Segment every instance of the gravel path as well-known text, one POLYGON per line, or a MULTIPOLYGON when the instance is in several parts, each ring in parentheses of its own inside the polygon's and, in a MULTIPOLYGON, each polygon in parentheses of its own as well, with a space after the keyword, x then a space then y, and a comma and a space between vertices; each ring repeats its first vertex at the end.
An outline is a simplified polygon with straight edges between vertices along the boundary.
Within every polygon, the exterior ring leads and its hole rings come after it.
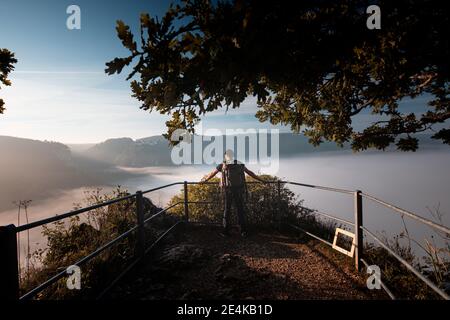
POLYGON ((155 253, 138 269, 114 290, 110 298, 149 299, 387 299, 382 292, 368 290, 365 284, 365 273, 358 274, 354 270, 351 259, 308 237, 297 234, 283 234, 275 232, 251 232, 247 238, 242 238, 237 234, 227 238, 220 237, 218 227, 190 226, 167 241, 163 249, 155 253))

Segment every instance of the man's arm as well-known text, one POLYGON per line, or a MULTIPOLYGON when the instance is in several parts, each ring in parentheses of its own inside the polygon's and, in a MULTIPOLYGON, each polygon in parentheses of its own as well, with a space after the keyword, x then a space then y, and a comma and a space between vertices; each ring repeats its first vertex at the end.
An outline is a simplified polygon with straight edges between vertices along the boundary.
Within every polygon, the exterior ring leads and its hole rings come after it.
POLYGON ((211 179, 219 173, 219 169, 218 171, 217 168, 216 169, 206 176, 207 177, 202 178, 201 182, 206 182, 211 179))
POLYGON ((246 173, 251 177, 261 182, 265 183, 266 181, 257 176, 255 173, 248 169, 249 168, 244 167, 244 169, 245 173, 246 173))

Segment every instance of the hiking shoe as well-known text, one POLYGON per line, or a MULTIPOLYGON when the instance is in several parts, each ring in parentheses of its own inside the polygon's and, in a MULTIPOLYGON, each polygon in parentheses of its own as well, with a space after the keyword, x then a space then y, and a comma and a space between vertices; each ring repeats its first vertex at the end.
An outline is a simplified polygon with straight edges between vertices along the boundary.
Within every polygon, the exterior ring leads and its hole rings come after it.
POLYGON ((230 237, 230 234, 227 232, 219 232, 219 235, 224 238, 226 238, 230 237))

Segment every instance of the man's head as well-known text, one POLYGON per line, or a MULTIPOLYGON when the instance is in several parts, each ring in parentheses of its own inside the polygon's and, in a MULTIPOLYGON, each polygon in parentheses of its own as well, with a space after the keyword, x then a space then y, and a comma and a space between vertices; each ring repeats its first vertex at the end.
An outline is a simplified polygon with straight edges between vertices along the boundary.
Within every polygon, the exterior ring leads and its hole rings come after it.
POLYGON ((224 154, 224 160, 227 162, 232 162, 234 159, 234 152, 230 149, 228 149, 224 154))

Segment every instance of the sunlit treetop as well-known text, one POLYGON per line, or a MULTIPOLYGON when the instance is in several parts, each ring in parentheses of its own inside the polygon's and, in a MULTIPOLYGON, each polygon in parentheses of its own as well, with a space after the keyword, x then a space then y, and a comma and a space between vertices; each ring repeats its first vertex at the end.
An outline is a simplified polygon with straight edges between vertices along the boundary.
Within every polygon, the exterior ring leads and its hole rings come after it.
MULTIPOLYGON (((106 71, 110 75, 121 72, 125 66, 133 66, 128 78, 131 82, 132 95, 141 102, 141 109, 172 115, 167 124, 167 137, 176 129, 185 128, 192 132, 200 116, 220 108, 238 108, 247 96, 255 96, 259 108, 255 116, 261 121, 289 125, 294 132, 303 132, 315 146, 326 140, 333 141, 340 145, 349 142, 356 151, 371 148, 384 149, 394 143, 400 150, 409 151, 418 149, 417 133, 431 131, 436 123, 446 123, 450 116, 449 97, 449 75, 448 18, 441 2, 432 0, 378 1, 382 16, 381 30, 369 30, 366 26, 366 1, 275 1, 239 0, 215 3, 202 0, 191 0, 171 7, 161 19, 143 13, 140 18, 140 33, 135 36, 121 20, 117 24, 117 34, 124 47, 130 51, 129 56, 115 59, 108 63, 106 71), (399 103, 402 99, 413 98, 426 94, 431 98, 420 114, 399 111, 399 103), (365 111, 379 116, 378 120, 360 131, 354 130, 353 117, 365 111)), ((450 144, 450 129, 441 129, 432 136, 450 144)))

